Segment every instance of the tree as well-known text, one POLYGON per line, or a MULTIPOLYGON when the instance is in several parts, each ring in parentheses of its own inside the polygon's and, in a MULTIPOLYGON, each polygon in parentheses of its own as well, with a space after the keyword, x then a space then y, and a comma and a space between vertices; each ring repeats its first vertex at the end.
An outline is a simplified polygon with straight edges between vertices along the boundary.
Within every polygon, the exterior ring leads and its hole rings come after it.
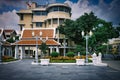
POLYGON ((15 39, 14 41, 13 37, 10 38, 6 40, 6 41, 10 43, 14 43, 15 41, 15 40, 19 40, 19 36, 15 36, 14 35, 15 39))
POLYGON ((96 48, 99 48, 103 43, 107 43, 108 41, 108 39, 115 38, 119 36, 119 32, 113 27, 111 22, 106 22, 106 21, 99 18, 96 17, 98 16, 95 16, 93 12, 89 13, 86 13, 78 18, 78 19, 74 21, 70 20, 66 20, 62 26, 61 24, 58 28, 60 31, 60 33, 64 34, 67 38, 73 41, 78 45, 86 46, 85 45, 85 39, 83 38, 82 37, 81 33, 84 29, 85 33, 86 35, 90 30, 93 31, 93 35, 89 40, 89 45, 92 51, 98 50, 100 50, 96 48))
POLYGON ((81 45, 77 45, 75 49, 76 54, 77 53, 80 52, 80 55, 85 55, 85 47, 84 47, 81 45))
POLYGON ((40 49, 42 53, 41 54, 41 58, 43 53, 45 56, 47 52, 45 51, 48 50, 48 45, 47 47, 46 43, 43 42, 39 48, 40 49))

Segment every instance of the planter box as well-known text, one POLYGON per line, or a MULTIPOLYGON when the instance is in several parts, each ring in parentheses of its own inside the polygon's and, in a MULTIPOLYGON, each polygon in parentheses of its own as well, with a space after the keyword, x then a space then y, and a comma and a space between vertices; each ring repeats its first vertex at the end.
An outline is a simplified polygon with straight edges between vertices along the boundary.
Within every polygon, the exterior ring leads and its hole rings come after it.
POLYGON ((44 65, 48 65, 50 60, 51 59, 40 59, 41 61, 41 63, 39 64, 44 65))
POLYGON ((76 64, 79 65, 84 65, 85 63, 85 59, 76 59, 76 64))

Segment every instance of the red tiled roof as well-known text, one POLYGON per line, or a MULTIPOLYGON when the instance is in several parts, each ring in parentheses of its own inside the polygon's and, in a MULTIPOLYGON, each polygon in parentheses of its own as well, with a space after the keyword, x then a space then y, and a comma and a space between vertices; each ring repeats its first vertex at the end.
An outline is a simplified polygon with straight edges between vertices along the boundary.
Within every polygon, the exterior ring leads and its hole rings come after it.
MULTIPOLYGON (((19 41, 12 45, 36 45, 36 40, 21 40, 19 41)), ((46 42, 47 45, 53 45, 51 46, 56 45, 61 45, 59 43, 52 39, 48 40, 46 42)), ((40 40, 38 40, 38 45, 41 45, 42 41, 40 40)))
POLYGON ((53 38, 54 36, 54 29, 25 29, 23 32, 22 38, 32 38, 32 32, 34 32, 35 36, 40 36, 40 32, 42 32, 42 36, 41 37, 43 38, 48 37, 49 38, 53 38))
POLYGON ((5 29, 4 32, 13 32, 15 30, 11 29, 5 29))

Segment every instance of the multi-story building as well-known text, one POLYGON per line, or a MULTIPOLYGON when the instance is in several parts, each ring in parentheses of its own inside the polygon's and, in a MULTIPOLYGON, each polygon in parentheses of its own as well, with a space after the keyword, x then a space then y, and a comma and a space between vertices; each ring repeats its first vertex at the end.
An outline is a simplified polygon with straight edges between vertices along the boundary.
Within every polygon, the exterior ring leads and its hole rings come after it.
POLYGON ((49 47, 49 51, 48 52, 49 54, 53 51, 59 52, 60 54, 65 56, 65 53, 71 48, 72 42, 70 41, 61 34, 59 34, 59 30, 55 29, 60 25, 64 23, 63 22, 67 19, 71 19, 71 9, 68 4, 64 3, 65 4, 59 3, 57 3, 45 5, 37 5, 37 3, 33 2, 30 5, 28 2, 27 9, 18 11, 17 14, 19 15, 20 19, 19 24, 21 32, 21 39, 13 45, 16 45, 15 54, 15 58, 17 58, 18 54, 19 53, 20 53, 21 57, 20 58, 22 59, 24 54, 34 55, 34 51, 37 49, 34 49, 36 44, 35 39, 32 35, 33 31, 36 37, 38 37, 38 45, 41 45, 41 36, 44 40, 46 36, 49 39, 46 42, 46 43, 49 47), (21 48, 20 52, 18 49, 20 46, 21 47, 20 50, 21 48), (42 35, 39 34, 42 33, 42 35))
POLYGON ((22 32, 23 28, 56 28, 61 24, 67 19, 70 19, 71 17, 71 8, 66 4, 57 3, 53 4, 45 5, 40 6, 42 5, 36 5, 38 4, 34 2, 30 5, 27 5, 27 9, 25 10, 21 10, 16 13, 19 15, 20 19, 19 26, 20 24, 20 29, 22 32))

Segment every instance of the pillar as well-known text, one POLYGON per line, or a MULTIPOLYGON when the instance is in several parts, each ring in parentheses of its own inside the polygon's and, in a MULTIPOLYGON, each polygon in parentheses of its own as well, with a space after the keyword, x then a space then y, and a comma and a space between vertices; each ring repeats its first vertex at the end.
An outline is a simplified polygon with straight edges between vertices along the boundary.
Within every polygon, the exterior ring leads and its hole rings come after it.
POLYGON ((5 48, 3 46, 2 55, 3 57, 4 55, 5 48))
POLYGON ((12 54, 12 48, 10 46, 10 56, 13 57, 12 54))
POLYGON ((15 47, 15 54, 14 58, 17 59, 18 59, 18 57, 19 49, 17 45, 15 47))
POLYGON ((51 27, 53 27, 53 16, 51 19, 51 27))
POLYGON ((29 59, 31 55, 30 54, 30 47, 28 47, 28 53, 29 59))
POLYGON ((25 47, 22 46, 21 48, 20 59, 26 58, 25 57, 25 47))
MULTIPOLYGON (((59 30, 57 30, 57 36, 58 34, 57 38, 58 43, 59 41, 59 30)), ((59 18, 58 19, 58 27, 60 25, 59 18)))
POLYGON ((10 48, 8 48, 8 55, 11 56, 10 48))
POLYGON ((51 46, 50 48, 50 53, 52 53, 53 52, 53 48, 51 46))
POLYGON ((60 53, 59 52, 59 49, 60 48, 56 47, 56 52, 60 53))

